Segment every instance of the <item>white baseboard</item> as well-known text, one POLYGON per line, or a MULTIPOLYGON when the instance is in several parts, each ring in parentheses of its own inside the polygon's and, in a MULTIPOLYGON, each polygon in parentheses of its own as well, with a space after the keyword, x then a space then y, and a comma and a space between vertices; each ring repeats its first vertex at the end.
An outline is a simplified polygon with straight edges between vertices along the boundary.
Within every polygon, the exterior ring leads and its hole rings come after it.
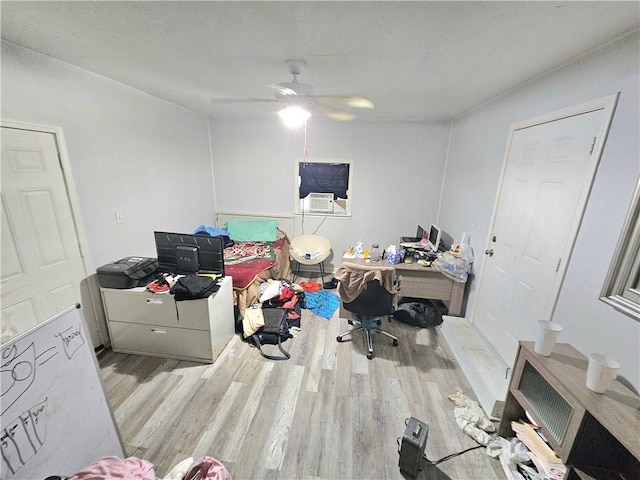
POLYGON ((442 329, 444 336, 461 368, 472 388, 480 405, 488 416, 495 418, 501 413, 501 408, 496 408, 496 402, 500 406, 506 396, 509 380, 507 373, 507 366, 478 330, 464 318, 448 316, 444 315, 442 329))

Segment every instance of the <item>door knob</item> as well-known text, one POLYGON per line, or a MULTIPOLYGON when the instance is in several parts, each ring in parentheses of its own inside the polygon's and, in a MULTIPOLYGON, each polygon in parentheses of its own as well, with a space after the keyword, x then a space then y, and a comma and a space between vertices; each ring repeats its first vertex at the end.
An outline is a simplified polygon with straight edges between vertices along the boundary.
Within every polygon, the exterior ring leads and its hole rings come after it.
POLYGON ((494 253, 493 249, 486 249, 484 253, 489 256, 492 257, 494 253))

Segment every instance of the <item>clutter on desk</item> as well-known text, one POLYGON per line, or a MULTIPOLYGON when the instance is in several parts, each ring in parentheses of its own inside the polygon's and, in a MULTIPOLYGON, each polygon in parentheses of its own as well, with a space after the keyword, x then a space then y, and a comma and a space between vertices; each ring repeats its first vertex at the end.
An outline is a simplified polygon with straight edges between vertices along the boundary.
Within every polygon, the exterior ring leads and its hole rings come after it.
POLYGON ((382 257, 382 253, 380 250, 379 244, 375 243, 371 246, 370 257, 371 262, 378 262, 382 257))
POLYGON ((349 246, 343 255, 343 259, 362 259, 368 262, 377 262, 383 258, 383 254, 380 249, 379 244, 373 243, 370 248, 365 246, 362 238, 359 238, 357 243, 355 247, 349 246))
POLYGON ((472 248, 467 244, 462 243, 452 245, 449 251, 439 254, 433 263, 433 267, 440 271, 442 274, 455 281, 463 283, 467 281, 468 275, 471 271, 471 266, 474 260, 472 248))
POLYGON ((355 252, 355 248, 353 246, 349 246, 343 255, 343 258, 346 259, 353 259, 357 258, 357 256, 355 252))
POLYGON ((421 242, 402 242, 401 241, 400 246, 406 249, 412 249, 423 248, 421 242))
POLYGON ((405 250, 399 248, 395 245, 389 245, 386 251, 387 262, 393 265, 401 263, 405 257, 405 250))
POLYGON ((348 259, 354 259, 358 258, 367 260, 369 259, 370 251, 369 249, 364 247, 364 243, 362 239, 363 238, 359 238, 357 242, 355 247, 353 246, 349 246, 346 251, 343 255, 343 258, 348 259))
POLYGON ((426 266, 431 266, 431 263, 437 258, 437 254, 427 249, 409 247, 405 247, 405 252, 404 263, 417 263, 426 266))

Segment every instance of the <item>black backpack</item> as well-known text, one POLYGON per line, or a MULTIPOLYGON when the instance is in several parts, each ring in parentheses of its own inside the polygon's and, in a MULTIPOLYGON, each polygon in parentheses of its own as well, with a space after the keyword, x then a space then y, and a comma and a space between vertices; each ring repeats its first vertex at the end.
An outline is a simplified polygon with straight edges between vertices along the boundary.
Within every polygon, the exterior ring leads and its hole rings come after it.
POLYGON ((262 356, 268 359, 275 360, 286 360, 290 358, 290 354, 283 348, 282 343, 293 336, 289 332, 289 325, 287 321, 287 311, 281 308, 265 308, 263 311, 264 325, 255 333, 249 337, 251 342, 258 348, 262 356), (266 344, 278 345, 279 350, 284 355, 278 356, 266 354, 261 348, 266 344))

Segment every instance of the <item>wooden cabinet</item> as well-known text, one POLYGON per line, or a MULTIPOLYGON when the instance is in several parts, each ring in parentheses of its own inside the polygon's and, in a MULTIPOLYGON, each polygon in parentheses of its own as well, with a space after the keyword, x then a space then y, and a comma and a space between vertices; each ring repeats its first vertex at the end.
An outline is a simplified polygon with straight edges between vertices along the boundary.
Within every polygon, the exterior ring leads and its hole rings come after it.
POLYGON ((512 376, 498 433, 506 438, 515 436, 510 424, 512 420, 526 419, 525 411, 535 420, 558 455, 568 467, 566 479, 640 479, 640 397, 616 380, 604 394, 594 393, 586 387, 587 358, 567 343, 557 344, 549 357, 540 356, 533 351, 533 342, 520 342, 512 376))
POLYGON ((159 356, 212 363, 235 333, 231 277, 224 277, 220 281, 220 289, 205 299, 182 301, 176 302, 171 294, 156 294, 149 292, 143 287, 128 289, 117 289, 101 288, 102 296, 113 350, 117 352, 159 356))

